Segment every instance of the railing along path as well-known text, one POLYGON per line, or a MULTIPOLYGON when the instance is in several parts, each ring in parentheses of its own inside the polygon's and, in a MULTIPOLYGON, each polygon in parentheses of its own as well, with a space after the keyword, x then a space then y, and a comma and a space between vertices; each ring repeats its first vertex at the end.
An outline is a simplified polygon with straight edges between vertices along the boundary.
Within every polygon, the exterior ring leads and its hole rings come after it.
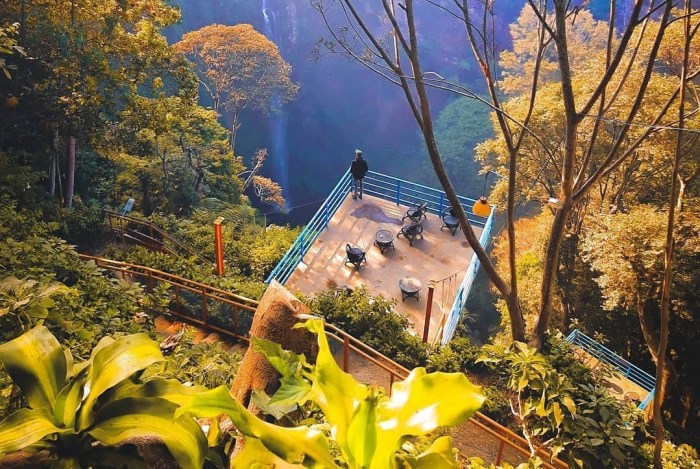
POLYGON ((212 262, 199 254, 192 248, 171 235, 161 228, 147 220, 127 215, 122 215, 113 211, 104 210, 108 217, 109 226, 111 231, 121 238, 122 244, 128 240, 152 250, 173 254, 177 251, 194 257, 198 257, 202 258, 208 262, 212 262), (139 228, 145 231, 139 231, 139 228))
MULTIPOLYGON (((164 272, 138 265, 80 254, 81 260, 94 262, 98 267, 112 271, 143 283, 148 291, 153 291, 160 282, 168 284, 171 297, 170 313, 177 318, 203 328, 208 329, 237 340, 249 341, 248 333, 252 318, 259 302, 230 292, 164 272), (200 305, 200 312, 190 305, 183 305, 184 293, 189 293, 195 296, 187 298, 191 303, 200 305), (228 314, 232 317, 222 317, 228 314)), ((336 358, 344 371, 353 374, 358 368, 367 371, 369 367, 377 371, 370 373, 373 383, 381 382, 390 394, 394 382, 403 380, 410 374, 409 370, 352 336, 331 324, 325 322, 325 331, 333 350, 337 350, 336 358), (360 359, 361 363, 350 363, 354 359, 360 359)), ((515 451, 525 459, 530 456, 529 446, 525 439, 477 411, 465 425, 474 425, 479 432, 485 433, 499 442, 493 462, 497 465, 505 461, 504 457, 507 450, 515 451)), ((544 461, 545 469, 555 469, 568 468, 567 464, 556 458, 550 464, 547 450, 541 449, 537 453, 544 461)), ((360 381, 366 381, 367 376, 360 376, 360 381)))
POLYGON ((576 328, 567 336, 566 341, 571 344, 579 347, 596 359, 610 366, 621 374, 625 378, 641 387, 648 393, 638 406, 638 410, 644 410, 652 402, 655 391, 656 381, 655 377, 642 370, 630 362, 588 336, 576 328))

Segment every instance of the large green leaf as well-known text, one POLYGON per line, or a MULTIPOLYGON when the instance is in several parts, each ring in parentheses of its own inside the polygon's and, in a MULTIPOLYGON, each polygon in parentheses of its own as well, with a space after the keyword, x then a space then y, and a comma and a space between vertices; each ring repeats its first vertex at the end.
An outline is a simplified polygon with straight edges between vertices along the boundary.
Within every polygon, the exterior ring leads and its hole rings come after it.
POLYGON ((311 398, 311 384, 306 380, 299 376, 291 375, 280 378, 280 387, 270 399, 270 405, 303 405, 311 398))
POLYGON ((415 368, 404 381, 393 384, 391 397, 379 404, 380 420, 380 426, 385 422, 387 429, 389 422, 397 422, 396 429, 403 435, 422 435, 442 426, 451 426, 464 422, 480 408, 485 399, 480 387, 472 384, 463 373, 447 373, 437 372, 428 374, 424 368, 415 368))
POLYGON ((94 349, 86 382, 87 393, 82 406, 78 426, 79 430, 83 430, 89 426, 92 420, 92 409, 97 398, 105 391, 116 385, 136 372, 144 369, 152 364, 164 359, 158 345, 144 334, 134 334, 127 336, 121 337, 101 347, 102 342, 94 349))
POLYGON ((320 431, 307 427, 286 428, 277 426, 263 421, 253 415, 231 396, 229 391, 224 385, 207 392, 191 396, 190 401, 177 410, 176 416, 186 412, 190 412, 199 417, 215 418, 224 412, 230 417, 235 427, 245 436, 259 439, 267 449, 278 457, 292 464, 302 464, 306 467, 327 468, 337 467, 330 454, 327 440, 320 431))
POLYGON ((297 354, 283 349, 280 344, 264 339, 252 337, 251 342, 254 351, 263 355, 270 364, 277 371, 284 377, 297 374, 304 365, 308 366, 305 358, 303 354, 297 354))
POLYGON ((245 443, 242 450, 231 461, 230 465, 231 469, 267 469, 271 468, 278 469, 304 469, 306 466, 298 464, 292 464, 285 461, 269 451, 258 439, 250 437, 245 439, 245 443))
POLYGON ((348 445, 347 432, 357 408, 367 397, 369 392, 367 386, 360 384, 350 375, 342 371, 338 366, 330 350, 326 337, 322 319, 312 319, 305 322, 304 326, 309 330, 317 334, 318 339, 319 351, 314 372, 312 388, 312 399, 321 409, 331 427, 331 431, 346 457, 352 453, 348 445))
POLYGON ((376 451, 378 442, 377 411, 377 404, 380 397, 372 389, 363 401, 358 406, 353 416, 347 431, 347 454, 344 454, 348 463, 351 467, 363 468, 370 467, 376 451))
POLYGON ((202 467, 208 449, 206 437, 190 413, 184 413, 174 419, 174 414, 178 406, 170 401, 159 398, 125 398, 108 404, 99 411, 92 426, 88 429, 88 433, 103 444, 112 446, 118 445, 131 438, 154 437, 164 442, 171 453, 181 467, 185 469, 198 469, 202 467))
POLYGON ((284 417, 284 416, 293 412, 297 409, 297 405, 296 400, 292 401, 283 401, 271 404, 271 398, 262 390, 253 390, 250 402, 264 413, 273 417, 278 420, 284 417))
POLYGON ((58 428, 46 409, 21 409, 4 419, 0 424, 0 454, 12 452, 25 448, 41 440, 47 436, 56 433, 63 433, 70 430, 58 428))
POLYGON ((85 373, 83 372, 70 380, 66 386, 65 385, 57 397, 53 411, 54 418, 58 424, 65 427, 72 428, 75 426, 75 422, 83 395, 85 380, 85 373))
POLYGON ((15 339, 0 346, 0 360, 16 385, 22 390, 30 408, 37 409, 41 408, 52 410, 57 396, 65 384, 67 373, 66 355, 58 342, 45 326, 37 326, 15 339))
POLYGON ((109 394, 110 400, 116 400, 131 397, 159 397, 170 401, 176 404, 181 405, 188 402, 191 395, 207 391, 207 388, 203 386, 187 386, 175 379, 157 378, 141 384, 136 384, 129 381, 125 381, 114 387, 113 392, 109 394))
POLYGON ((415 368, 405 380, 394 384, 391 397, 378 403, 378 426, 380 430, 378 434, 377 448, 371 467, 386 467, 393 458, 393 454, 400 446, 405 436, 425 435, 439 427, 456 425, 465 421, 479 409, 485 399, 478 386, 471 384, 463 373, 435 373, 427 374, 424 368, 415 368))
POLYGON ((415 469, 432 469, 437 468, 446 469, 450 468, 457 469, 460 467, 453 452, 452 441, 450 436, 444 436, 435 440, 431 446, 427 450, 415 457, 401 455, 397 455, 396 459, 399 467, 415 469))

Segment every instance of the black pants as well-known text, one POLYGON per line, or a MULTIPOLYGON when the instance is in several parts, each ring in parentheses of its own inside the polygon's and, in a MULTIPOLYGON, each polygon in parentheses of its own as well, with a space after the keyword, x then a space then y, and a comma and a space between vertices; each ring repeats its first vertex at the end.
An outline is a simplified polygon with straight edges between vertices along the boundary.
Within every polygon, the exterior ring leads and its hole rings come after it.
POLYGON ((362 178, 357 178, 353 177, 353 198, 357 198, 359 196, 360 200, 362 198, 363 190, 362 178))

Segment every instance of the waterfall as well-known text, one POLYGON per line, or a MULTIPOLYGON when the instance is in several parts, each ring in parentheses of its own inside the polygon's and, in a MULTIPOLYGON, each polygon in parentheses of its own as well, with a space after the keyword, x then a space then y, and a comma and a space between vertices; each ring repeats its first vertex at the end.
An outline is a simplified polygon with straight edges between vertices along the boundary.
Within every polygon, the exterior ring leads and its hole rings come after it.
MULTIPOLYGON (((291 194, 289 189, 288 176, 288 164, 289 154, 287 134, 287 130, 288 118, 286 109, 282 106, 280 96, 276 93, 272 98, 272 108, 269 121, 269 137, 270 139, 268 163, 270 166, 272 177, 282 188, 287 203, 287 207, 291 206, 291 194)), ((277 16, 275 12, 267 7, 267 0, 262 0, 261 10, 264 21, 264 33, 266 37, 277 45, 281 54, 282 50, 282 44, 281 37, 277 23, 277 16)))

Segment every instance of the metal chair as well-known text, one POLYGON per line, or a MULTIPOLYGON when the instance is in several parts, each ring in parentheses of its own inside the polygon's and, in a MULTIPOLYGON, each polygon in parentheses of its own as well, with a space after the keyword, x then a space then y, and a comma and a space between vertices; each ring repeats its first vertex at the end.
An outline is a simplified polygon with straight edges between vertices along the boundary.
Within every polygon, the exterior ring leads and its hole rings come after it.
POLYGON ((451 207, 447 207, 443 212, 441 216, 443 223, 441 227, 441 232, 444 228, 448 228, 453 236, 454 236, 456 232, 459 227, 459 221, 456 216, 454 211, 451 207))
POLYGON ((366 253, 361 249, 356 247, 352 247, 348 244, 346 244, 346 254, 345 265, 350 264, 354 266, 358 272, 360 268, 363 261, 366 263, 366 253))
POLYGON ((401 228, 400 232, 397 234, 397 238, 403 235, 409 242, 411 247, 417 238, 423 239, 422 230, 423 232, 423 227, 420 222, 416 222, 409 225, 405 226, 401 228))
POLYGON ((406 213, 402 218, 402 223, 408 217, 414 223, 420 222, 422 218, 427 218, 427 202, 421 202, 423 203, 416 204, 415 207, 408 209, 406 213))

